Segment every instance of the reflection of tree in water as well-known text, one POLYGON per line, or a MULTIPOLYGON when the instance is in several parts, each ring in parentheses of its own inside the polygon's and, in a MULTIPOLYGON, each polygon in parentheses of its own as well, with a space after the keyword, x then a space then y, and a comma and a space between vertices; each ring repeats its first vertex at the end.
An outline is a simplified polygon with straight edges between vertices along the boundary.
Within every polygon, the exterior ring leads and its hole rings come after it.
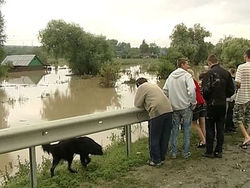
POLYGON ((44 99, 43 100, 42 119, 52 120, 59 119, 69 117, 93 113, 99 111, 106 111, 108 106, 111 106, 115 108, 120 108, 120 96, 116 94, 115 88, 101 88, 98 84, 99 80, 96 78, 86 79, 72 78, 69 84, 69 92, 65 94, 60 93, 58 89, 54 95, 44 99))
POLYGON ((5 104, 4 101, 6 101, 6 94, 4 90, 0 89, 0 129, 7 128, 7 121, 9 113, 6 108, 4 104, 5 104))

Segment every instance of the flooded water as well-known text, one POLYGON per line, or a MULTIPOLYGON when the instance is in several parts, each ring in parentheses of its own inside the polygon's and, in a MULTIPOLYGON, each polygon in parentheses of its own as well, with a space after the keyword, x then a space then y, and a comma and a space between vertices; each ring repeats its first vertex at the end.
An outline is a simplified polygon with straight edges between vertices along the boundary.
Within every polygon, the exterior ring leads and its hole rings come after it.
MULTIPOLYGON (((40 122, 82 115, 133 107, 134 96, 136 91, 135 84, 126 84, 123 82, 129 80, 130 77, 137 78, 142 76, 147 78, 149 82, 156 83, 157 80, 155 75, 140 72, 140 66, 135 66, 127 68, 116 83, 115 88, 103 88, 99 86, 99 78, 82 79, 81 77, 70 76, 70 70, 64 67, 57 70, 54 69, 46 74, 42 71, 22 72, 10 74, 9 78, 0 82, 0 127, 1 129, 40 122)), ((7 165, 9 174, 14 173, 15 169, 10 168, 10 162, 14 167, 17 163, 18 154, 20 157, 21 161, 28 160, 28 149, 26 149, 0 155, 0 170, 4 171, 7 165)), ((121 131, 119 128, 115 130, 107 131, 90 135, 90 136, 104 147, 110 144, 110 139, 111 133, 119 135, 121 131)), ((146 124, 139 126, 133 126, 133 129, 132 140, 145 135, 147 130, 146 124)), ((42 158, 43 152, 40 146, 36 147, 37 161, 39 164, 42 158)))

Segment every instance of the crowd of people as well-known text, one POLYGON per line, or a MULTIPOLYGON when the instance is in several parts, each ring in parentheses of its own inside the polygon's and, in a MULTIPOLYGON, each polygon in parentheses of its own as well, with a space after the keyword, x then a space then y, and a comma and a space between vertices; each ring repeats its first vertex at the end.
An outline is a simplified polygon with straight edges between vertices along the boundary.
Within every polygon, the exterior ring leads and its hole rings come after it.
POLYGON ((233 68, 228 71, 221 67, 217 58, 215 55, 210 55, 207 59, 207 64, 209 68, 206 72, 199 75, 199 81, 197 81, 187 59, 181 58, 177 60, 177 69, 172 72, 168 77, 162 89, 155 84, 150 83, 144 78, 140 78, 136 80, 137 91, 134 101, 134 105, 139 108, 143 108, 148 111, 150 118, 148 126, 149 134, 149 150, 150 158, 147 163, 152 166, 159 166, 163 164, 168 150, 168 146, 170 142, 170 157, 175 159, 178 155, 178 136, 181 129, 183 130, 183 136, 182 157, 187 158, 191 157, 190 144, 190 137, 192 125, 201 140, 197 145, 198 148, 206 148, 202 156, 210 158, 222 158, 224 138, 224 132, 235 132, 238 126, 244 138, 240 147, 246 150, 250 142, 250 132, 247 130, 250 125, 250 49, 244 53, 244 63, 240 64, 236 71, 236 76, 233 68))

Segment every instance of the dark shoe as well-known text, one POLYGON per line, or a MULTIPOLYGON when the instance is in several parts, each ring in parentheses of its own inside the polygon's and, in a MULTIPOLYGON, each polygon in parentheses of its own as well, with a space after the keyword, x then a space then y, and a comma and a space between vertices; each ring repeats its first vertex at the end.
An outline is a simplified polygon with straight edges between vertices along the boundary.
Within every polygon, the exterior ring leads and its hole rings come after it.
POLYGON ((147 160, 147 164, 150 166, 158 167, 162 165, 164 163, 160 162, 158 163, 154 163, 154 162, 149 160, 148 162, 147 160))
POLYGON ((214 155, 215 158, 222 158, 222 153, 220 152, 215 152, 214 155))
POLYGON ((202 154, 203 157, 212 158, 214 158, 214 156, 211 152, 211 154, 205 152, 205 153, 202 154))
POLYGON ((239 146, 243 149, 247 149, 248 148, 248 144, 242 144, 239 146))

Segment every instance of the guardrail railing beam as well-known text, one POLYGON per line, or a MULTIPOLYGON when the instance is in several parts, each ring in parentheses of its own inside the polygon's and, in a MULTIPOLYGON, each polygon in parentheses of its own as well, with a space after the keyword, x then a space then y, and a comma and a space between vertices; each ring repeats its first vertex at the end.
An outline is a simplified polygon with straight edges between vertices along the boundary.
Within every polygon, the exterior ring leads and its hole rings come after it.
POLYGON ((12 126, 11 128, 1 129, 0 132, 0 154, 27 148, 29 148, 30 162, 30 170, 31 188, 37 188, 36 165, 36 161, 35 146, 47 143, 65 139, 100 132, 120 127, 125 126, 127 154, 129 156, 131 152, 131 124, 145 121, 149 119, 148 113, 145 110, 136 108, 129 108, 131 109, 126 109, 95 114, 74 117, 57 120, 36 124, 30 125, 26 125, 12 126))

